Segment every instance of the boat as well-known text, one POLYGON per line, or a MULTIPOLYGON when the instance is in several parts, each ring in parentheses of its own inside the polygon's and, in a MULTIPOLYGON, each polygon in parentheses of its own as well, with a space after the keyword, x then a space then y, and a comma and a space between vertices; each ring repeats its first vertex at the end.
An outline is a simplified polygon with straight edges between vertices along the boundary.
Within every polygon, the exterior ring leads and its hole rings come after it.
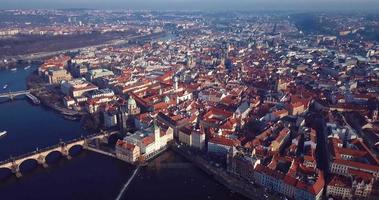
POLYGON ((26 67, 23 69, 27 70, 32 67, 30 65, 26 67))
POLYGON ((68 120, 76 121, 80 119, 74 116, 70 116, 64 115, 63 117, 68 120))
POLYGON ((8 86, 8 84, 5 84, 3 87, 3 89, 6 89, 8 86))
POLYGON ((5 136, 7 133, 7 131, 1 131, 0 133, 0 137, 5 136))
POLYGON ((17 71, 17 68, 12 68, 11 71, 17 71))

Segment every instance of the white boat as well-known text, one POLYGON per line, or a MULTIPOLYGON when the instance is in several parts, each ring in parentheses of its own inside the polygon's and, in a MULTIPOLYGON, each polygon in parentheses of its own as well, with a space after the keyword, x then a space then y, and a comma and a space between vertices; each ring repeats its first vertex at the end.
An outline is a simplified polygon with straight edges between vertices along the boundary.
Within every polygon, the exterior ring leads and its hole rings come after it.
POLYGON ((7 131, 4 131, 0 132, 0 137, 1 137, 7 134, 7 131))
POLYGON ((6 89, 8 86, 6 83, 3 87, 3 89, 6 89))
POLYGON ((12 68, 11 71, 17 71, 17 68, 12 68))
POLYGON ((26 67, 23 69, 27 70, 32 67, 30 65, 26 67))

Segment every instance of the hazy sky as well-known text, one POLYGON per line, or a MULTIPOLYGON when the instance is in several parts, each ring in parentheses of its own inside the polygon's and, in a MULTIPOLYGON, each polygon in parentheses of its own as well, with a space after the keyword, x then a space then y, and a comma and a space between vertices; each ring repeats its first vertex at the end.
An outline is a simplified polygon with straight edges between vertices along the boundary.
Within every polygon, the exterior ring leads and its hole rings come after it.
POLYGON ((310 10, 314 9, 318 10, 322 9, 333 10, 363 10, 367 9, 379 11, 379 0, 0 0, 0 9, 19 8, 96 8, 113 9, 118 8, 133 9, 137 9, 184 10, 248 10, 284 10, 293 9, 310 10))

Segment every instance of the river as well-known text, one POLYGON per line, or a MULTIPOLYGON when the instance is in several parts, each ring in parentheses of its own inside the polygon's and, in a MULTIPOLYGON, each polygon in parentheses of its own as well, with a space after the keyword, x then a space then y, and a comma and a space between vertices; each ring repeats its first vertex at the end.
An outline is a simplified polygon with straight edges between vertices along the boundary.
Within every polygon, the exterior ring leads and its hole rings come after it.
MULTIPOLYGON (((34 161, 28 161, 21 165, 22 177, 18 179, 11 175, 4 179, 8 171, 0 168, 0 200, 34 200, 53 199, 57 200, 78 199, 106 200, 115 199, 133 172, 135 167, 119 160, 90 152, 74 149, 72 160, 60 158, 59 153, 48 156, 48 168, 39 167, 34 161)), ((144 200, 169 199, 200 200, 204 199, 233 200, 243 198, 232 193, 186 160, 172 152, 165 152, 146 167, 142 168, 127 189, 122 199, 135 199, 144 200)), ((81 127, 79 122, 67 120, 57 113, 42 106, 35 106, 24 97, 11 101, 0 100, 0 131, 5 130, 9 133, 0 139, 0 160, 8 159, 11 155, 15 156, 35 150, 37 147, 41 148, 56 144, 61 140, 69 140, 88 134, 81 127)), ((27 70, 20 68, 15 72, 8 70, 0 72, 0 93, 25 89, 25 78, 37 68, 34 66, 27 70), (4 91, 3 87, 5 84, 9 85, 4 91)))

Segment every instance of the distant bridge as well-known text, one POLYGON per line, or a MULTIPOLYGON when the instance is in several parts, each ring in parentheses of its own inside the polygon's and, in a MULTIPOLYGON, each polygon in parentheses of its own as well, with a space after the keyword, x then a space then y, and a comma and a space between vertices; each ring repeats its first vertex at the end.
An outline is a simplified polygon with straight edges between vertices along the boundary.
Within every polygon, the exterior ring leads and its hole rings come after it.
POLYGON ((15 97, 22 95, 29 95, 31 92, 31 90, 24 90, 20 91, 12 92, 4 93, 0 93, 0 98, 6 98, 13 99, 15 97))
POLYGON ((82 148, 109 156, 116 157, 114 153, 106 152, 99 149, 95 147, 91 147, 89 144, 90 141, 97 139, 104 141, 105 140, 107 141, 109 137, 116 133, 99 133, 101 134, 96 134, 81 138, 72 140, 67 142, 62 142, 56 145, 32 152, 13 158, 0 162, 0 169, 9 169, 12 173, 16 175, 16 177, 21 177, 22 175, 20 170, 20 166, 26 161, 31 160, 35 160, 39 164, 46 168, 48 166, 46 160, 47 156, 54 152, 58 152, 62 155, 68 159, 71 159, 70 153, 69 153, 72 148, 76 146, 81 146, 82 148))

